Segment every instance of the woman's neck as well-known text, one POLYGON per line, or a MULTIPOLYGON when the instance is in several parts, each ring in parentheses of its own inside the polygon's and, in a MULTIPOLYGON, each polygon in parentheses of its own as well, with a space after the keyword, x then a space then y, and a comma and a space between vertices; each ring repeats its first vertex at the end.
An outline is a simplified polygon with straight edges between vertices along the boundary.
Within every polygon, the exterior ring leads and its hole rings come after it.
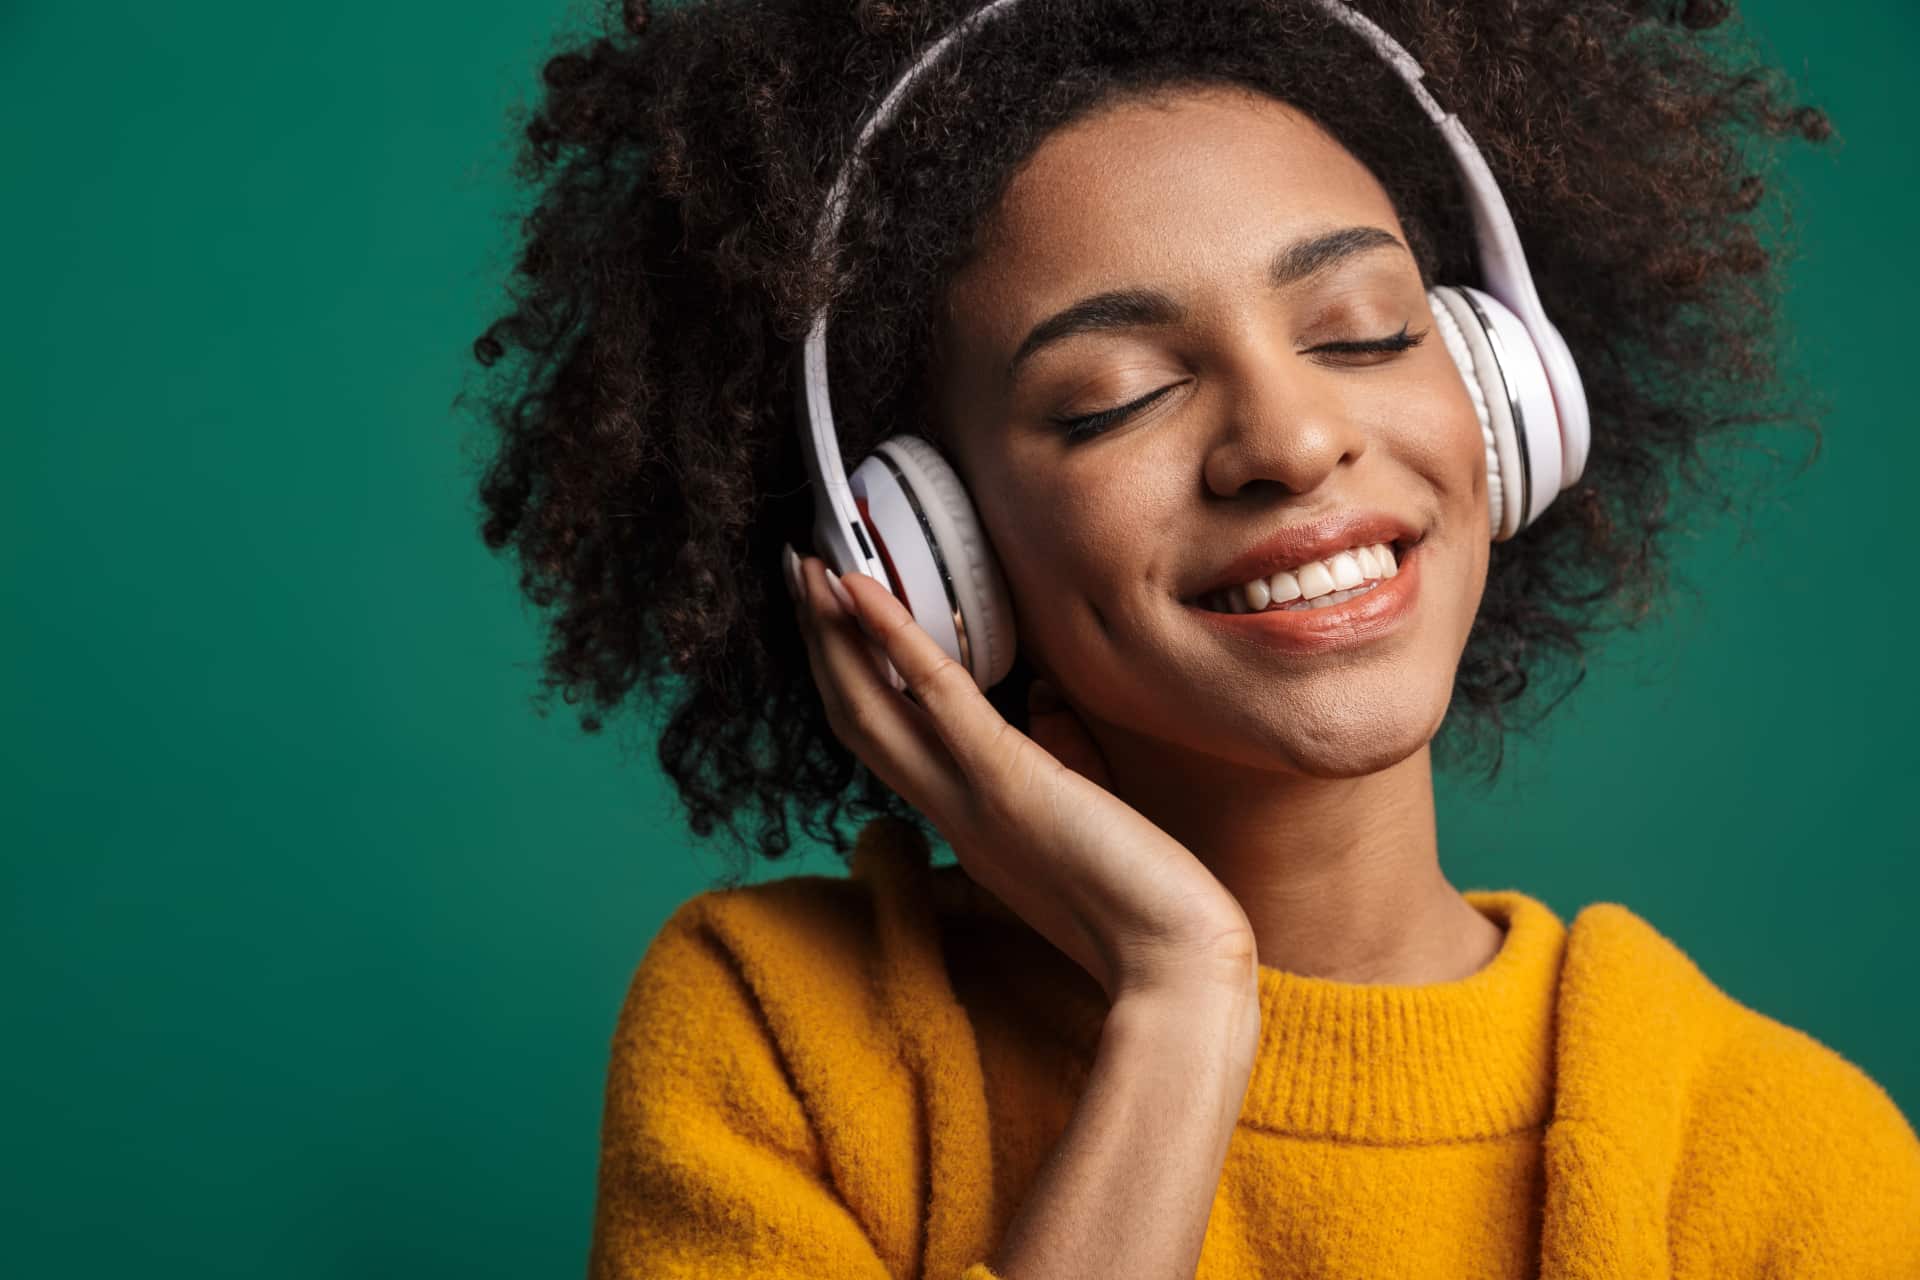
POLYGON ((1115 792, 1193 852, 1238 900, 1253 926, 1261 965, 1293 973, 1347 982, 1415 985, 1459 979, 1480 969, 1498 950, 1504 935, 1448 882, 1439 865, 1429 747, 1424 746, 1396 765, 1363 777, 1326 779, 1254 770, 1100 727, 1090 726, 1108 762, 1115 792))

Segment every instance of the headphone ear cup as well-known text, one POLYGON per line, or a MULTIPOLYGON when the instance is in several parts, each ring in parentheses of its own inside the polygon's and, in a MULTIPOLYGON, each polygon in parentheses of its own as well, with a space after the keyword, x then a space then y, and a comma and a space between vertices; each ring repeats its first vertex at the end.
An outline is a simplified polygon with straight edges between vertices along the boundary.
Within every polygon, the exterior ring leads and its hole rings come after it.
POLYGON ((1502 484, 1501 518, 1495 529, 1495 541, 1510 537, 1535 521, 1562 491, 1564 452, 1561 421, 1544 359, 1530 331, 1510 308, 1483 290, 1465 286, 1438 286, 1428 292, 1437 312, 1443 305, 1457 325, 1469 351, 1488 410, 1487 423, 1494 437, 1502 484))
POLYGON ((1495 358, 1472 311, 1453 287, 1439 285, 1429 290, 1428 297, 1435 324, 1469 394, 1481 428, 1486 457, 1490 526, 1493 542, 1510 537, 1515 530, 1504 528, 1509 506, 1518 509, 1517 492, 1510 504, 1506 478, 1518 474, 1517 446, 1512 437, 1511 415, 1501 385, 1495 358), (1490 376, 1497 394, 1489 396, 1486 383, 1490 376), (1479 335, 1477 344, 1469 334, 1479 335))
MULTIPOLYGON (((1015 650, 1015 633, 1011 603, 1002 572, 961 480, 935 446, 921 437, 897 434, 882 442, 874 452, 893 464, 914 505, 923 533, 934 551, 959 618, 967 664, 978 686, 986 690, 1003 679, 1011 668, 1015 650)), ((944 599, 920 607, 948 607, 944 599)))

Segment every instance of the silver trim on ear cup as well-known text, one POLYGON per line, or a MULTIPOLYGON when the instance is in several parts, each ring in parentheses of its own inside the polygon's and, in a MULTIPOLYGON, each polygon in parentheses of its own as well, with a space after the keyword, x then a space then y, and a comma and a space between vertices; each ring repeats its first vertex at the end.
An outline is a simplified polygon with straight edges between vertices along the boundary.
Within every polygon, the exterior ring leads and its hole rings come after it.
POLYGON ((960 664, 971 676, 973 672, 970 643, 951 574, 938 541, 911 482, 898 465, 884 450, 876 450, 871 456, 878 458, 892 474, 906 498, 920 527, 938 572, 952 617, 959 650, 960 664))
MULTIPOLYGON (((1532 509, 1532 477, 1524 412, 1507 375, 1508 357, 1500 338, 1486 313, 1467 288, 1456 288, 1454 294, 1464 300, 1473 312, 1493 352, 1503 391, 1509 405, 1520 466, 1521 490, 1520 516, 1515 529, 1516 534, 1530 523, 1532 509)), ((1503 482, 1510 484, 1510 480, 1503 476, 1503 482)))
MULTIPOLYGON (((1397 74, 1447 146, 1463 183, 1485 297, 1513 312, 1517 342, 1530 341, 1546 384, 1534 401, 1543 404, 1542 463, 1557 462, 1560 477, 1542 476, 1543 506, 1577 479, 1589 448, 1589 414, 1584 389, 1563 336, 1547 320, 1510 211, 1492 171, 1458 117, 1447 113, 1428 91, 1420 63, 1377 24, 1342 0, 1311 0, 1312 5, 1365 41, 1397 74)), ((829 299, 813 302, 808 331, 794 367, 807 477, 816 494, 815 549, 841 572, 884 573, 863 528, 838 442, 828 381, 829 299)), ((813 234, 813 258, 826 272, 834 270, 838 237, 868 148, 877 133, 890 126, 916 84, 991 16, 1011 12, 1018 0, 987 0, 919 51, 860 123, 823 201, 813 234)), ((984 689, 992 671, 973 672, 958 594, 965 593, 982 636, 982 666, 1012 662, 1015 628, 1002 577, 968 554, 977 538, 985 557, 992 550, 974 518, 957 530, 949 524, 944 479, 932 508, 911 502, 923 530, 930 527, 928 512, 954 537, 961 577, 953 577, 935 541, 928 544, 953 612, 960 657, 984 689)), ((1499 474, 1507 457, 1518 454, 1519 484, 1501 483, 1499 526, 1506 527, 1517 489, 1520 511, 1514 532, 1531 520, 1535 499, 1527 429, 1516 394, 1535 396, 1529 363, 1501 367, 1514 443, 1490 423, 1499 474)), ((1481 309, 1468 298, 1468 304, 1489 345, 1472 353, 1498 362, 1507 356, 1481 309)), ((916 554, 914 572, 925 572, 916 554)))

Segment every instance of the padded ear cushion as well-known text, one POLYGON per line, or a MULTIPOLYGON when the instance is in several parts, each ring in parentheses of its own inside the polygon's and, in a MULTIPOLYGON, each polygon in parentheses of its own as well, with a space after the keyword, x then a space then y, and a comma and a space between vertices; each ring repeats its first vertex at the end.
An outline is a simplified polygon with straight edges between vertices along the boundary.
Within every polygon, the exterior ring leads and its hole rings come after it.
POLYGON ((1445 346, 1462 376, 1480 422, 1487 463, 1491 541, 1501 541, 1518 531, 1521 515, 1520 455, 1513 428, 1511 409, 1497 360, 1472 307, 1451 286, 1436 286, 1427 292, 1431 309, 1445 346))
POLYGON ((884 453, 897 465, 925 519, 954 591, 966 633, 972 674, 982 690, 1001 681, 1011 668, 1015 647, 1012 607, 1000 567, 961 480, 935 446, 919 436, 895 435, 882 442, 875 451, 884 453))

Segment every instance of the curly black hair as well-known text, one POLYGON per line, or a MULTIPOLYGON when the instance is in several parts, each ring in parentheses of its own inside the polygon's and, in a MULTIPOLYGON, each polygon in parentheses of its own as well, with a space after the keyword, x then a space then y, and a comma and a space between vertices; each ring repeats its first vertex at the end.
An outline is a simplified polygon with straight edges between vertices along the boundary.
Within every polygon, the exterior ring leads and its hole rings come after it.
MULTIPOLYGON (((978 31, 874 142, 831 263, 810 252, 824 195, 866 111, 909 60, 976 0, 705 0, 680 6, 606 5, 598 28, 544 62, 544 96, 527 116, 515 174, 530 192, 505 312, 473 343, 491 452, 479 483, 484 543, 517 554, 522 591, 550 620, 541 706, 558 690, 590 733, 636 691, 660 714, 658 754, 698 837, 724 825, 744 851, 743 812, 763 858, 790 848, 790 822, 846 856, 852 820, 885 814, 928 825, 838 742, 826 723, 777 563, 783 541, 806 549, 813 510, 801 454, 792 371, 812 306, 830 304, 836 423, 850 464, 895 430, 922 430, 935 299, 971 251, 978 222, 1044 134, 1119 96, 1186 82, 1249 86, 1311 115, 1376 175, 1393 199, 1426 283, 1478 281, 1459 176, 1435 131, 1393 73, 1354 35, 1301 0, 1029 0, 978 31)), ((1593 409, 1592 451, 1583 478, 1522 535, 1493 547, 1485 595, 1462 658, 1436 758, 1499 768, 1504 730, 1535 721, 1580 681, 1589 637, 1645 618, 1665 595, 1674 486, 1733 510, 1729 467, 1707 445, 1750 447, 1757 430, 1783 424, 1819 433, 1817 418, 1774 367, 1782 201, 1768 179, 1778 137, 1828 138, 1825 113, 1793 103, 1783 77, 1755 55, 1717 0, 1373 0, 1360 6, 1421 61, 1429 88, 1477 140, 1510 202, 1543 300, 1578 360, 1593 409)), ((1028 669, 1021 662, 990 697, 1023 726, 1028 669)))

